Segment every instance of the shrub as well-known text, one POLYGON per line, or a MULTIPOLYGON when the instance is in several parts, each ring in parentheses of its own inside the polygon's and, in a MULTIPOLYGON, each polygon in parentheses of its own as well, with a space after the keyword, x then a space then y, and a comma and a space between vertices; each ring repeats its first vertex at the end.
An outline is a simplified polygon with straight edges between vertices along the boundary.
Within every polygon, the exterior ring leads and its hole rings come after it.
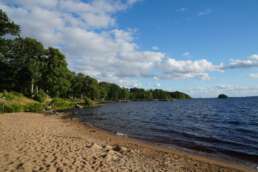
POLYGON ((15 92, 8 92, 4 91, 0 96, 2 98, 8 100, 12 100, 16 98, 22 97, 23 95, 23 94, 15 92))
POLYGON ((84 101, 85 106, 93 106, 94 104, 94 100, 93 102, 90 98, 86 97, 85 96, 84 101))
POLYGON ((45 102, 48 97, 48 96, 43 90, 39 90, 39 92, 35 95, 34 99, 40 102, 45 102))
POLYGON ((40 103, 31 103, 33 104, 29 104, 25 106, 25 111, 28 112, 42 112, 43 111, 45 107, 44 108, 44 104, 40 103))
POLYGON ((0 102, 0 113, 3 113, 4 111, 4 104, 1 104, 0 102))
POLYGON ((52 100, 50 104, 52 108, 53 109, 57 110, 66 109, 74 108, 76 104, 72 101, 68 99, 56 98, 52 99, 52 100))
POLYGON ((26 105, 10 104, 0 104, 0 113, 4 113, 19 112, 24 112, 22 111, 29 112, 42 112, 44 109, 44 105, 40 103, 35 103, 26 105))
MULTIPOLYGON (((0 112, 2 113, 21 112, 25 111, 28 112, 40 112, 44 110, 44 105, 43 103, 39 103, 24 96, 23 95, 23 94, 15 92, 8 92, 4 91, 6 92, 0 93, 0 112)), ((44 100, 40 98, 46 97, 45 96, 45 94, 41 92, 39 98, 40 96, 39 100, 44 100)))
POLYGON ((21 112, 25 109, 24 108, 22 105, 14 104, 1 104, 0 107, 0 112, 21 112))

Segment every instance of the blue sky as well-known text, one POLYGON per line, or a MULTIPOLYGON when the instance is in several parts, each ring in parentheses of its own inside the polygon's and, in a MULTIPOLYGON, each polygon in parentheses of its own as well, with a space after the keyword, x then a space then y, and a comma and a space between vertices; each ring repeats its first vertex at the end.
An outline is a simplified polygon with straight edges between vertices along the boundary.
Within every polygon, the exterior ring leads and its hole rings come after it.
MULTIPOLYGON (((198 59, 203 58, 208 59, 214 63, 227 63, 232 59, 244 58, 250 55, 258 53, 258 1, 254 0, 243 1, 243 0, 228 1, 222 0, 215 1, 211 0, 199 0, 195 1, 183 0, 164 0, 161 2, 154 0, 147 0, 139 3, 125 12, 118 15, 119 26, 123 28, 137 28, 137 36, 136 43, 143 49, 150 49, 154 46, 159 48, 159 50, 169 55, 178 59, 198 59)), ((258 80, 248 77, 250 72, 258 72, 257 67, 252 69, 237 70, 227 71, 223 73, 214 73, 210 75, 215 79, 208 81, 201 81, 197 80, 161 82, 164 88, 168 89, 172 86, 187 90, 191 87, 206 86, 211 87, 215 85, 236 85, 246 87, 258 86, 258 80)), ((238 92, 234 94, 238 97, 238 92)))
POLYGON ((209 57, 214 57, 213 61, 218 63, 222 61, 228 60, 228 58, 235 58, 244 57, 252 53, 257 53, 258 30, 258 9, 257 11, 258 1, 254 0, 249 0, 245 1, 241 0, 228 1, 222 0, 172 0, 163 0, 162 2, 155 0, 146 0, 138 3, 133 7, 122 13, 118 14, 118 24, 122 29, 135 28, 138 30, 136 42, 144 49, 150 49, 154 45, 158 46, 160 50, 172 56, 180 57, 184 52, 189 51, 193 54, 192 58, 209 57), (198 16, 198 14, 207 11, 206 15, 198 16))
POLYGON ((22 27, 23 36, 35 37, 43 42, 45 46, 53 46, 62 49, 67 58, 70 68, 77 72, 81 72, 105 81, 114 82, 122 86, 129 87, 160 88, 173 91, 177 90, 184 91, 195 97, 213 97, 222 92, 234 96, 247 96, 258 95, 258 0, 215 0, 135 0, 93 0, 87 1, 73 0, 69 1, 61 0, 0 0, 0 8, 4 9, 11 18, 22 27))

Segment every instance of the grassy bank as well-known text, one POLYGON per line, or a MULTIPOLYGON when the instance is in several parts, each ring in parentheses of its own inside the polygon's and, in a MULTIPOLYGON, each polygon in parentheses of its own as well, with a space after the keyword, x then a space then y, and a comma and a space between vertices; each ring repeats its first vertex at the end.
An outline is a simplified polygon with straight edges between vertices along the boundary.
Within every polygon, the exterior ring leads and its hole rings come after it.
POLYGON ((20 93, 12 92, 2 92, 4 93, 0 93, 0 112, 23 112, 21 111, 30 112, 38 112, 42 110, 43 110, 43 104, 39 102, 32 99, 28 98, 24 96, 20 93))
POLYGON ((38 95, 33 98, 34 99, 24 96, 23 94, 15 92, 0 92, 0 113, 9 112, 40 112, 52 110, 62 110, 76 108, 90 107, 98 105, 99 103, 95 101, 91 100, 87 98, 83 99, 78 99, 56 98, 50 98, 49 96, 45 95, 38 95))

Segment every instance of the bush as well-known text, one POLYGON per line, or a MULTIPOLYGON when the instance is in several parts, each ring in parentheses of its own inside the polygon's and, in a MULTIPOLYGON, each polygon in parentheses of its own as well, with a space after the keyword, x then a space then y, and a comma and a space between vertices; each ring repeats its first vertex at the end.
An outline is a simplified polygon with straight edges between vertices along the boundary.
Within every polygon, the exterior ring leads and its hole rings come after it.
POLYGON ((0 102, 0 113, 3 113, 4 111, 4 104, 1 104, 0 102))
POLYGON ((94 100, 93 102, 90 98, 86 97, 85 96, 84 101, 85 106, 93 106, 94 104, 94 100))
POLYGON ((21 105, 15 104, 0 104, 0 112, 22 112, 24 109, 25 108, 21 105))
POLYGON ((0 98, 2 98, 8 100, 12 100, 16 98, 22 97, 23 95, 23 94, 15 92, 8 92, 4 91, 0 96, 0 98))
POLYGON ((26 112, 42 112, 44 109, 45 108, 43 104, 41 103, 35 103, 27 105, 26 105, 24 109, 25 109, 26 112))
POLYGON ((52 100, 50 104, 52 108, 52 109, 59 110, 74 108, 76 104, 77 103, 75 103, 72 101, 68 99, 56 98, 52 99, 52 100))
POLYGON ((35 95, 34 99, 40 102, 45 102, 48 97, 48 96, 43 90, 39 90, 39 92, 35 95))

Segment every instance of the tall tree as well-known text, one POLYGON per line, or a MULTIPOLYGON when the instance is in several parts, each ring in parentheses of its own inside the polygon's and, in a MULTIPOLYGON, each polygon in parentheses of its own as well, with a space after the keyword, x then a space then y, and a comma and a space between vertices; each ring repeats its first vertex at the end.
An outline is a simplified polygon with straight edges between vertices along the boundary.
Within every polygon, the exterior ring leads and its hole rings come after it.
POLYGON ((100 88, 97 80, 88 76, 86 76, 83 74, 79 73, 79 74, 73 76, 73 78, 71 82, 71 89, 69 95, 72 95, 73 97, 82 98, 87 97, 94 100, 100 98, 100 88))
POLYGON ((51 96, 57 97, 61 96, 62 97, 66 97, 68 94, 69 89, 71 85, 70 78, 71 80, 71 75, 72 75, 67 66, 67 64, 65 60, 65 56, 57 49, 53 48, 49 48, 46 56, 46 65, 44 69, 43 76, 41 83, 41 84, 46 92, 51 96))
POLYGON ((5 12, 1 9, 0 10, 0 37, 1 37, 7 34, 16 35, 18 35, 20 32, 20 27, 9 19, 5 12))
POLYGON ((83 73, 74 74, 74 72, 72 78, 71 83, 71 87, 69 91, 69 96, 75 97, 78 98, 84 98, 86 95, 86 88, 84 83, 85 81, 85 75, 81 74, 83 73))
POLYGON ((42 44, 36 40, 32 38, 19 38, 15 40, 15 55, 11 63, 12 66, 16 66, 15 74, 17 82, 16 84, 19 90, 23 90, 27 95, 28 93, 31 97, 32 96, 37 93, 39 87, 39 83, 41 79, 42 75, 42 71, 44 67, 45 58, 45 50, 42 44))
POLYGON ((3 90, 11 90, 13 89, 15 85, 13 75, 13 69, 14 71, 15 67, 11 66, 9 62, 10 60, 9 56, 10 57, 14 54, 13 41, 5 38, 4 36, 8 34, 13 35, 18 35, 20 32, 20 27, 10 20, 4 11, 0 9, 0 91, 3 90))
POLYGON ((122 100, 128 100, 130 95, 129 90, 130 89, 125 88, 121 88, 119 94, 119 99, 122 100))
POLYGON ((99 98, 100 96, 100 92, 98 82, 97 80, 88 76, 86 76, 85 81, 86 92, 86 96, 89 97, 89 98, 94 100, 99 98))

